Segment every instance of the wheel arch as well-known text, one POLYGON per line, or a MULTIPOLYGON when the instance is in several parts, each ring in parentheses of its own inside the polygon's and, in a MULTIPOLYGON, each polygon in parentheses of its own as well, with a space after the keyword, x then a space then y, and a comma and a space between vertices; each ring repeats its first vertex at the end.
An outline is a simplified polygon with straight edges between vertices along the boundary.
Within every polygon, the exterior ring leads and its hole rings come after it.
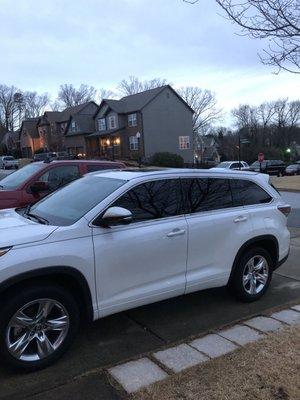
POLYGON ((233 277, 236 267, 237 269, 238 262, 243 253, 247 250, 254 247, 258 246, 263 248, 268 251, 272 259, 273 263, 273 269, 277 268, 279 257, 279 246, 277 238, 273 235, 261 235, 250 239, 242 245, 238 251, 234 260, 231 272, 228 283, 230 283, 233 277))
POLYGON ((50 283, 57 284, 69 290, 73 296, 79 307, 82 315, 90 321, 93 321, 93 308, 92 297, 89 285, 83 274, 75 268, 66 266, 55 266, 53 267, 45 267, 22 273, 8 279, 0 284, 0 296, 2 297, 11 290, 22 288, 25 285, 32 283, 50 283))

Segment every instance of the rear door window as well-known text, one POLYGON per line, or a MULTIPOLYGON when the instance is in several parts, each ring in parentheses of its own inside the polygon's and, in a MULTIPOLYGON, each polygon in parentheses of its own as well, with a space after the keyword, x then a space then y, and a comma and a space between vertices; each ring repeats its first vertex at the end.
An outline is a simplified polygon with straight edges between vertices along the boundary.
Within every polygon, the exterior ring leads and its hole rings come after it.
POLYGON ((160 180, 142 183, 130 190, 114 202, 111 206, 116 206, 126 208, 132 212, 134 222, 138 222, 162 218, 170 217, 183 214, 183 212, 179 179, 168 179, 164 180, 160 180))
POLYGON ((249 205, 269 203, 273 199, 270 195, 258 185, 251 181, 239 179, 231 179, 230 184, 232 192, 233 202, 234 206, 244 206, 249 205))
POLYGON ((191 178, 189 179, 181 179, 183 192, 185 201, 186 213, 197 213, 197 212, 214 210, 232 207, 233 203, 229 180, 216 178, 191 178))

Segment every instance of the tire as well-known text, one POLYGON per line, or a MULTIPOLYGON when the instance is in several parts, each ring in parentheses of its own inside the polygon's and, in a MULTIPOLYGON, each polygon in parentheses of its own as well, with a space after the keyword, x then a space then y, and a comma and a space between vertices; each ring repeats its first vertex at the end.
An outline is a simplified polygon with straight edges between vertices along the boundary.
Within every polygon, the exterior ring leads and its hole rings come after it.
POLYGON ((39 284, 27 286, 21 290, 9 292, 7 295, 1 310, 0 329, 0 353, 1 357, 9 366, 27 371, 32 371, 44 368, 52 364, 60 358, 70 346, 77 332, 79 324, 79 308, 73 296, 66 290, 59 286, 43 284, 39 284), (21 341, 20 337, 24 338, 22 345, 24 349, 17 346, 16 343, 21 341), (11 322, 13 317, 16 323, 11 322), (9 349, 11 344, 15 345, 9 349))
POLYGON ((258 300, 266 293, 271 281, 273 270, 273 261, 268 251, 260 247, 254 247, 245 251, 238 260, 235 266, 228 286, 230 290, 235 296, 235 297, 244 302, 252 302, 258 300), (258 275, 260 272, 260 280, 252 278, 246 283, 247 280, 251 275, 249 268, 251 269, 248 263, 254 259, 254 265, 259 264, 259 260, 264 261, 265 269, 263 268, 259 271, 252 272, 258 275), (266 281, 262 285, 262 277, 266 281), (265 272, 267 269, 267 276, 261 271, 265 272), (254 281, 256 286, 256 290, 254 290, 254 281))

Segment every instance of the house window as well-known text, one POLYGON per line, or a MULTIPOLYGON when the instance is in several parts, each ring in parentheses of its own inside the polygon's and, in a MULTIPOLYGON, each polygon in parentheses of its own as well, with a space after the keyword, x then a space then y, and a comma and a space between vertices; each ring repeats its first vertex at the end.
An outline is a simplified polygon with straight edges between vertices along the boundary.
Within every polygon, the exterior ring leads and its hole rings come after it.
POLYGON ((71 130, 72 132, 76 131, 76 122, 73 120, 71 123, 71 130))
POLYGON ((102 118, 98 119, 98 129, 99 131, 103 131, 106 130, 106 122, 105 118, 102 118))
POLYGON ((130 136, 129 139, 129 146, 130 150, 138 150, 138 138, 135 136, 130 136))
POLYGON ((129 114, 128 117, 128 126, 131 127, 137 126, 137 114, 135 113, 133 114, 129 114))
POLYGON ((109 125, 110 129, 112 129, 116 128, 116 117, 114 116, 110 116, 109 119, 109 125))
POLYGON ((179 149, 190 149, 190 136, 179 136, 179 149))

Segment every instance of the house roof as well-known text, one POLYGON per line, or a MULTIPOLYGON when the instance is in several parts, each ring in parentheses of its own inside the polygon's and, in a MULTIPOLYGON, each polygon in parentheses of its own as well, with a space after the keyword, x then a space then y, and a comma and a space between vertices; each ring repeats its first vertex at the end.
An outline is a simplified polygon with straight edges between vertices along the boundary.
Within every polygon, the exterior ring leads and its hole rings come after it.
POLYGON ((93 134, 88 135, 89 138, 94 138, 98 137, 111 135, 117 132, 119 132, 125 129, 125 127, 121 127, 123 128, 109 129, 111 130, 102 131, 98 131, 91 133, 93 134))
POLYGON ((84 115, 79 114, 75 114, 69 118, 68 124, 65 131, 66 132, 66 136, 73 136, 92 133, 95 129, 95 122, 93 118, 93 115, 89 115, 83 114, 84 115), (81 129, 78 131, 72 132, 69 128, 70 124, 73 119, 81 129))
POLYGON ((38 138, 39 136, 37 128, 37 124, 39 120, 39 118, 29 118, 23 121, 20 130, 22 135, 23 130, 26 130, 27 133, 34 139, 34 138, 38 138))
POLYGON ((83 110, 85 107, 91 103, 97 105, 94 101, 90 101, 79 105, 71 107, 68 107, 62 111, 46 111, 42 117, 40 119, 39 125, 48 124, 54 122, 62 123, 63 122, 67 122, 71 116, 76 114, 83 110))
POLYGON ((173 91, 176 96, 193 112, 195 112, 191 108, 173 88, 169 85, 166 85, 152 89, 147 90, 139 93, 123 97, 119 100, 103 99, 103 100, 97 110, 96 115, 97 115, 102 105, 106 103, 111 109, 119 114, 125 114, 141 110, 166 88, 168 88, 173 91))

